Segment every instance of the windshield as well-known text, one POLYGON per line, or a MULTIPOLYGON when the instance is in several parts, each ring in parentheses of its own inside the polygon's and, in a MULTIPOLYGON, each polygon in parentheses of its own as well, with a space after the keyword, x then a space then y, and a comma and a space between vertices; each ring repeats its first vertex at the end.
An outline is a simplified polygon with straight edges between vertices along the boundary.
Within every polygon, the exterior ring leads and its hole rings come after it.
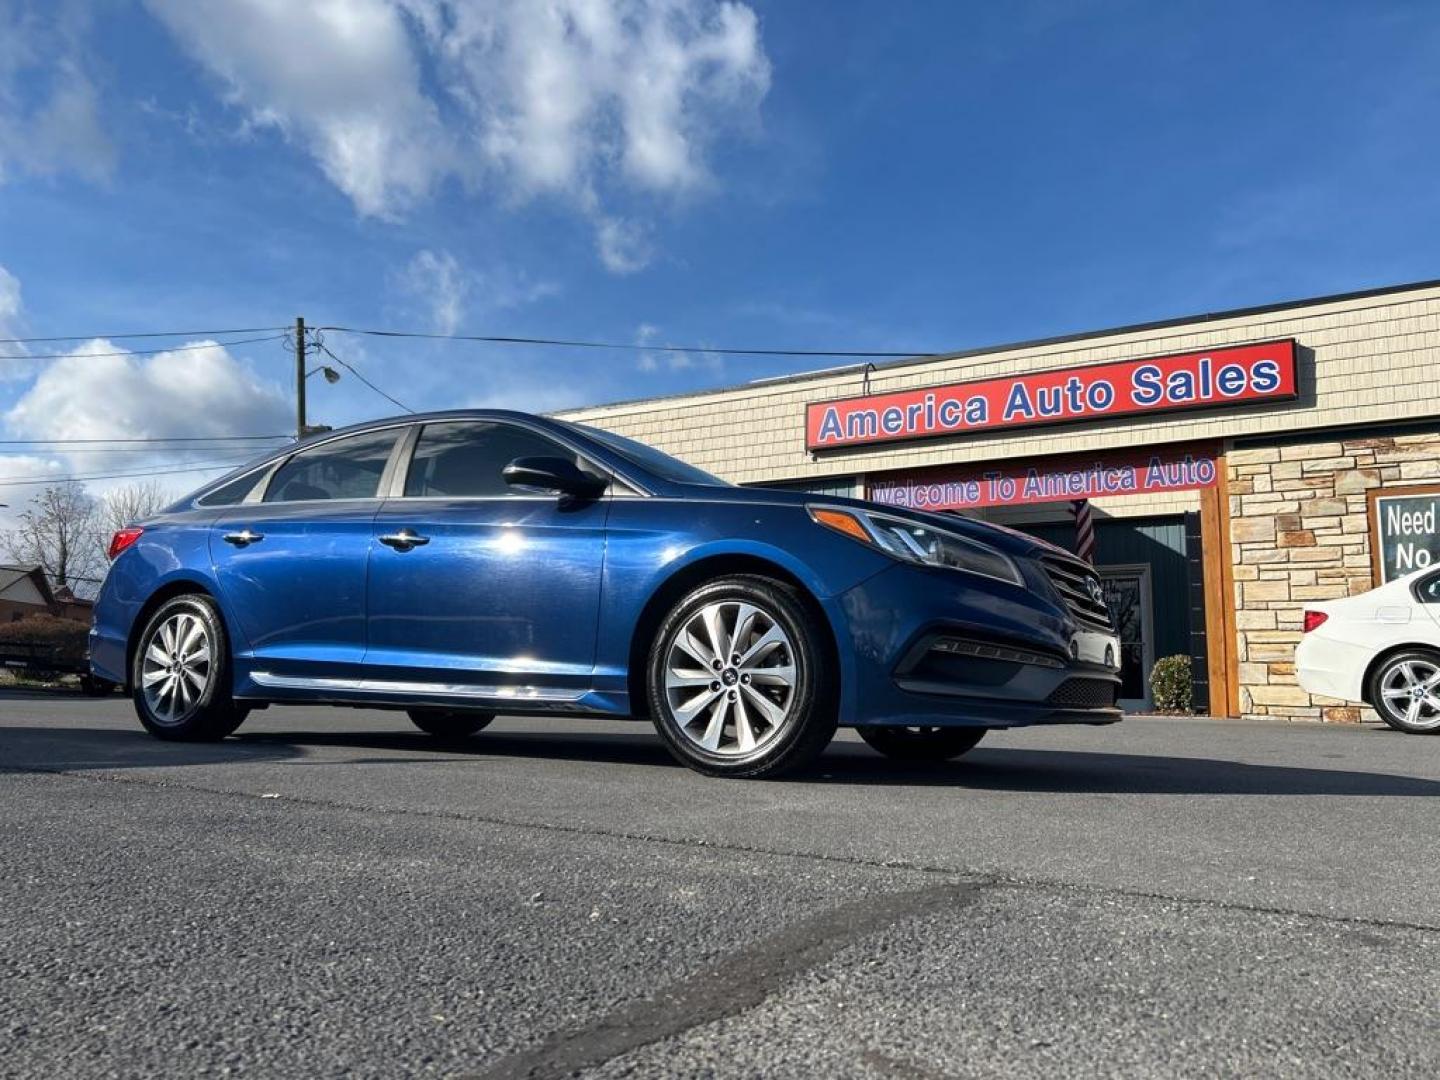
POLYGON ((660 478, 671 482, 717 486, 730 486, 724 481, 700 469, 642 443, 599 429, 585 425, 571 423, 572 428, 605 447, 631 463, 660 478))

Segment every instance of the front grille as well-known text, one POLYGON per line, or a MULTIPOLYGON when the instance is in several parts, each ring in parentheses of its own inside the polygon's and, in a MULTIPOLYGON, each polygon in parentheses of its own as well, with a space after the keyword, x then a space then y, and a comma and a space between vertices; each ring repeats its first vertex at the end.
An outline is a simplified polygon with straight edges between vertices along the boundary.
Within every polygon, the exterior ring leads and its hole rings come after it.
POLYGON ((1047 703, 1057 708, 1082 710, 1115 708, 1117 685, 1109 680, 1076 677, 1068 679, 1060 684, 1047 699, 1047 703))
POLYGON ((1085 563, 1078 560, 1045 554, 1040 560, 1041 565, 1071 614, 1082 623, 1107 630, 1112 629, 1110 614, 1102 598, 1097 601, 1096 596, 1103 596, 1098 575, 1085 563))

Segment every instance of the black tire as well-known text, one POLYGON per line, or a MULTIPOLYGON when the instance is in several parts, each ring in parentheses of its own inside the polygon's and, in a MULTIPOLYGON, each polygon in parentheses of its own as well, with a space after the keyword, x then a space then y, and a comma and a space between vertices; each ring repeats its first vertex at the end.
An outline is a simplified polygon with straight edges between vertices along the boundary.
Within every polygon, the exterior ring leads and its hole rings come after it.
POLYGON ((494 714, 475 711, 452 711, 437 709, 408 709, 407 714, 411 720, 421 731, 441 739, 460 739, 475 734, 489 725, 494 718, 494 714))
MULTIPOLYGON (((793 586, 761 576, 735 575, 708 582, 683 597, 664 618, 651 645, 647 666, 647 690, 651 718, 670 752, 684 765, 707 775, 740 778, 772 778, 812 762, 832 739, 837 725, 837 676, 825 628, 793 586), (752 626, 779 627, 784 641, 757 655, 756 665, 779 656, 773 672, 787 671, 788 684, 763 666, 755 666, 742 673, 742 665, 729 663, 739 652, 735 650, 711 685, 695 686, 691 701, 710 693, 715 705, 700 709, 687 728, 675 715, 689 691, 667 688, 667 662, 683 629, 714 605, 733 606, 736 622, 747 607, 755 610, 752 626), (726 710, 716 726, 717 749, 708 749, 700 744, 700 728, 710 727, 721 707, 726 710), (741 733, 741 719, 754 749, 746 749, 741 733), (679 706, 672 706, 671 692, 681 696, 679 706), (734 746, 720 748, 728 733, 734 746)), ((731 650, 745 649, 746 641, 758 647, 760 631, 733 625, 724 628, 731 650)))
POLYGON ((229 643, 222 619, 211 598, 200 594, 186 594, 166 600, 149 618, 137 641, 131 663, 132 700, 142 725, 155 737, 175 741, 213 741, 225 738, 239 727, 249 710, 231 697, 232 673, 229 643), (174 711, 168 711, 147 694, 146 680, 156 674, 151 646, 164 653, 164 628, 193 625, 176 620, 193 619, 202 629, 208 659, 204 666, 204 686, 196 687, 192 678, 186 682, 183 690, 177 690, 182 676, 177 677, 169 693, 176 694, 174 711))
POLYGON ((90 674, 84 674, 79 677, 79 687, 82 693, 91 697, 100 697, 107 696, 116 689, 116 684, 90 674))
POLYGON ((1440 673, 1440 654, 1432 650, 1416 648, 1389 656, 1372 671, 1366 689, 1369 701, 1385 723, 1394 729, 1409 734, 1440 734, 1440 706, 1432 703, 1440 699, 1440 693, 1431 693, 1422 698, 1415 721, 1407 716, 1412 698, 1386 696, 1387 682, 1397 689, 1404 682, 1406 665, 1410 665, 1410 670, 1428 677, 1440 673))
POLYGON ((936 727, 860 726, 857 730, 862 739, 873 749, 892 759, 914 763, 947 761, 965 754, 981 741, 988 729, 976 727, 936 727))

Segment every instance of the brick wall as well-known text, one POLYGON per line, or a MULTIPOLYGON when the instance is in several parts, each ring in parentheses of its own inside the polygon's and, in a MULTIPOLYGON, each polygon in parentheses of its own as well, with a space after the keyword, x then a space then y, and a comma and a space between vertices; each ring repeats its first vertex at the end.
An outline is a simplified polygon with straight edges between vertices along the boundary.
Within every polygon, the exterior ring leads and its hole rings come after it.
POLYGON ((1241 709, 1244 716, 1343 722, 1378 719, 1372 711, 1344 702, 1306 694, 1295 682, 1293 657, 1306 601, 1340 598, 1373 587, 1366 491, 1440 479, 1440 433, 1390 438, 1364 438, 1261 449, 1233 450, 1227 455, 1241 709))

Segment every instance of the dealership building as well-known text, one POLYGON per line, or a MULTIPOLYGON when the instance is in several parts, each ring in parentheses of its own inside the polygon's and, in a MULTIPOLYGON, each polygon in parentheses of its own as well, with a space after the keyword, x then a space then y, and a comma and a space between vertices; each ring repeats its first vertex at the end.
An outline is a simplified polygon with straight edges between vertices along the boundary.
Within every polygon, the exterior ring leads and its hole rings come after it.
POLYGON ((689 395, 627 402, 569 411, 563 415, 647 442, 734 482, 867 498, 892 505, 955 512, 1012 526, 1076 551, 1078 517, 1093 524, 1093 555, 1126 651, 1124 703, 1141 710, 1150 703, 1147 673, 1157 658, 1180 653, 1191 657, 1198 709, 1217 715, 1351 722, 1374 718, 1352 704, 1306 695, 1294 679, 1293 657, 1306 602, 1352 595, 1440 557, 1440 282, 1427 282, 934 356, 826 370, 689 395))

